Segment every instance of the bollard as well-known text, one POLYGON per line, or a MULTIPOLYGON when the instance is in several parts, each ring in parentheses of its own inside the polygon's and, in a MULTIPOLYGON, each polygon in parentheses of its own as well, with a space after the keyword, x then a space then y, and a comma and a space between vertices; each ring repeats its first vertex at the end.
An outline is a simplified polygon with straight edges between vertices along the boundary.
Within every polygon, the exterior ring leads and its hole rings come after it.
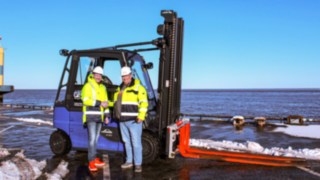
POLYGON ((260 127, 261 127, 265 126, 266 122, 266 118, 264 117, 255 117, 254 120, 256 124, 260 127))
POLYGON ((232 120, 234 126, 237 127, 243 126, 245 122, 245 120, 243 116, 233 116, 231 120, 232 120))
POLYGON ((303 116, 299 115, 289 115, 287 118, 287 123, 290 124, 299 125, 303 125, 304 121, 303 120, 303 116))

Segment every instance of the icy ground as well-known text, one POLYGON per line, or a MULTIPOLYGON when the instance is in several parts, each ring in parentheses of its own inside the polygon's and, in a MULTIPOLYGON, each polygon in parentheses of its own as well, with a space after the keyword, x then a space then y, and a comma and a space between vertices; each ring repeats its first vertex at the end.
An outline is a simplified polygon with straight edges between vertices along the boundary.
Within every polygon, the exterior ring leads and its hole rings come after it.
MULTIPOLYGON (((248 152, 265 154, 279 156, 297 157, 302 158, 309 159, 320 160, 320 148, 312 149, 305 148, 301 149, 292 149, 291 147, 285 148, 274 147, 270 148, 266 148, 262 147, 259 143, 255 142, 248 141, 245 143, 241 143, 229 141, 215 141, 208 139, 190 139, 190 146, 200 147, 210 149, 224 150, 233 151, 241 151, 248 152)), ((292 136, 312 138, 316 139, 320 139, 320 135, 319 131, 320 129, 320 125, 309 125, 305 126, 293 125, 285 125, 285 126, 281 123, 282 127, 277 127, 273 132, 281 132, 292 136)), ((52 122, 45 121, 40 119, 28 118, 16 118, 16 120, 25 122, 34 123, 41 125, 41 124, 52 125, 52 122)))
MULTIPOLYGON (((23 153, 23 151, 15 154, 11 154, 9 149, 2 148, 0 144, 0 180, 5 179, 19 179, 19 177, 24 177, 36 179, 41 176, 44 176, 48 179, 63 179, 69 172, 67 167, 68 163, 64 161, 61 161, 57 168, 50 172, 43 172, 43 170, 47 164, 45 160, 39 162, 35 160, 26 158, 23 153)), ((294 149, 290 147, 284 148, 275 147, 269 148, 265 148, 256 142, 248 141, 244 143, 240 143, 231 141, 215 141, 208 139, 190 139, 190 146, 194 146, 203 148, 241 152, 248 152, 265 154, 279 156, 295 157, 316 160, 320 160, 320 148, 310 149, 305 148, 301 149, 294 149)), ((319 134, 320 125, 297 126, 291 125, 282 125, 282 127, 278 127, 273 131, 284 133, 293 136, 320 139, 320 132, 319 134)), ((52 122, 34 118, 14 118, 19 121, 41 125, 47 125, 52 126, 52 122)), ((9 128, 1 130, 0 134, 8 129, 9 128)))
POLYGON ((68 164, 67 162, 63 161, 60 162, 56 169, 55 169, 50 173, 43 173, 42 170, 46 167, 46 163, 47 164, 45 160, 39 162, 35 160, 31 159, 25 157, 23 151, 21 151, 17 153, 10 157, 9 157, 11 154, 9 149, 3 148, 0 147, 0 164, 1 162, 0 169, 0 179, 2 180, 19 179, 36 179, 40 177, 42 175, 46 177, 46 179, 53 180, 61 179, 67 175, 69 171, 67 168, 68 164))

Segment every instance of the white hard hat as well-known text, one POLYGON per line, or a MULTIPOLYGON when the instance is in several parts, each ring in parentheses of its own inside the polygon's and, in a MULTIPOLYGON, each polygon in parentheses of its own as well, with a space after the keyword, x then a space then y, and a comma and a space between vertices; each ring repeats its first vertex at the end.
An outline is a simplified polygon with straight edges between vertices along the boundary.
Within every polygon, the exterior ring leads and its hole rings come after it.
POLYGON ((125 76, 131 74, 131 69, 129 67, 125 66, 121 68, 121 76, 125 76))
POLYGON ((99 66, 98 66, 94 68, 93 73, 100 74, 102 75, 103 73, 103 69, 99 66))

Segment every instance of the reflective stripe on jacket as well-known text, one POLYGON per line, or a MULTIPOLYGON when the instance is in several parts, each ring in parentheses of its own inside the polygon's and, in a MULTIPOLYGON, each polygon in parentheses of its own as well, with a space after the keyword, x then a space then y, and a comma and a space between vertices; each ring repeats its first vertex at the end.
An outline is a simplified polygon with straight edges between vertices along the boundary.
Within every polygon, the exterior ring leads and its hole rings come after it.
MULTIPOLYGON (((146 89, 141 85, 139 80, 132 79, 130 85, 124 89, 122 93, 121 104, 121 116, 120 121, 124 122, 122 121, 134 120, 138 118, 144 121, 147 114, 148 106, 148 99, 146 89)), ((121 84, 114 95, 114 102, 116 102, 117 101, 119 93, 123 84, 121 84)))
POLYGON ((88 75, 88 79, 87 83, 83 86, 81 94, 81 98, 83 103, 83 117, 82 122, 85 123, 87 122, 87 118, 91 118, 90 117, 94 118, 101 117, 101 121, 103 122, 105 116, 109 116, 109 108, 104 108, 100 106, 100 102, 107 101, 108 99, 106 88, 103 84, 98 84, 95 80, 92 74, 88 75))

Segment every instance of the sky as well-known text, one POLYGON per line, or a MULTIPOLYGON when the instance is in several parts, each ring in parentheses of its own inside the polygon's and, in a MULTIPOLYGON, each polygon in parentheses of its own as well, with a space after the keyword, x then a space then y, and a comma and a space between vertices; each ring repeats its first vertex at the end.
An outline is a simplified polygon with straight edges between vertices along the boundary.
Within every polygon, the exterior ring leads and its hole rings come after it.
MULTIPOLYGON (((164 21, 160 14, 160 10, 174 10, 185 21, 184 32, 182 88, 187 89, 280 88, 320 88, 319 68, 320 64, 320 0, 260 0, 196 0, 141 0, 137 1, 127 0, 98 0, 94 1, 82 0, 27 1, 19 0, 0 0, 0 34, 2 38, 1 45, 5 50, 4 85, 14 85, 15 89, 57 89, 66 57, 59 56, 59 49, 85 49, 105 47, 121 44, 149 41, 159 37, 156 31, 157 26, 164 21)), ((157 66, 159 59, 159 53, 155 52, 143 53, 146 61, 155 63, 155 68, 149 72, 155 87, 157 84, 157 66)))

